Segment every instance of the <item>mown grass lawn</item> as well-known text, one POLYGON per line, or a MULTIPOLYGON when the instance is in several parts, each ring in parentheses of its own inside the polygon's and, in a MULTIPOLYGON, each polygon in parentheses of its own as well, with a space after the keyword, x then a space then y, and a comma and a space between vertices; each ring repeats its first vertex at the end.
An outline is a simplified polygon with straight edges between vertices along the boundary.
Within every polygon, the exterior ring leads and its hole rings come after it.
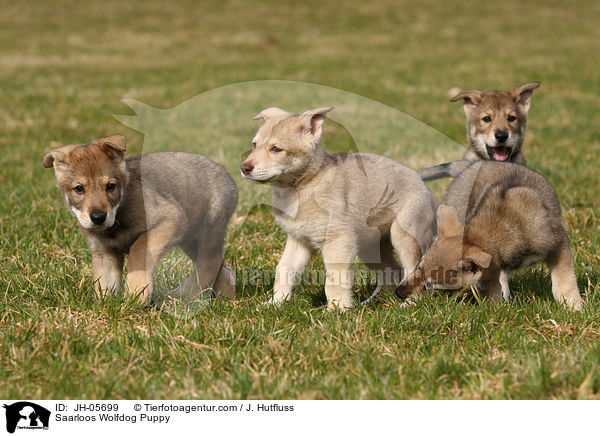
MULTIPOLYGON (((3 3, 0 20, 0 398, 140 398, 479 399, 599 398, 600 384, 600 187, 598 177, 600 165, 600 7, 589 2, 508 1, 497 3, 379 1, 336 4, 308 0, 294 3, 222 1, 184 2, 121 2, 112 1, 3 3), (535 79, 542 82, 532 101, 525 152, 530 166, 548 177, 558 191, 573 249, 579 283, 586 305, 582 313, 571 313, 551 300, 548 269, 540 265, 512 277, 513 300, 501 305, 469 303, 443 296, 427 298, 403 311, 391 296, 346 314, 326 312, 322 288, 303 285, 290 303, 280 309, 256 308, 270 293, 270 286, 239 284, 237 301, 219 301, 183 312, 145 308, 120 298, 98 301, 91 295, 90 256, 73 216, 66 209, 51 172, 41 167, 42 155, 52 144, 81 143, 114 133, 125 133, 133 152, 149 149, 149 138, 120 124, 111 114, 134 114, 120 99, 128 97, 165 110, 206 91, 237 82, 265 79, 305 81, 346 90, 381 102, 420 120, 458 143, 464 143, 464 117, 460 106, 448 103, 450 88, 504 89, 535 79)), ((230 226, 226 257, 241 277, 248 270, 274 270, 285 236, 264 207, 253 207, 269 192, 243 182, 236 172, 241 159, 227 159, 224 163, 238 185, 241 204, 230 226)), ((217 134, 201 147, 209 157, 223 150, 240 155, 249 145, 255 127, 248 112, 233 120, 221 106, 214 109, 217 134)), ((397 131, 392 143, 375 142, 359 149, 401 159, 415 168, 459 155, 461 149, 416 148, 397 131)), ((155 277, 160 290, 176 285, 189 270, 190 263, 177 252, 163 262, 155 277)), ((344 127, 329 121, 325 131, 326 144, 332 151, 354 146, 344 127)), ((165 137, 155 148, 180 148, 165 137)), ((356 289, 364 297, 373 287, 363 286, 356 289)), ((320 270, 323 262, 317 257, 310 268, 320 270)), ((438 196, 444 183, 433 185, 438 196)))

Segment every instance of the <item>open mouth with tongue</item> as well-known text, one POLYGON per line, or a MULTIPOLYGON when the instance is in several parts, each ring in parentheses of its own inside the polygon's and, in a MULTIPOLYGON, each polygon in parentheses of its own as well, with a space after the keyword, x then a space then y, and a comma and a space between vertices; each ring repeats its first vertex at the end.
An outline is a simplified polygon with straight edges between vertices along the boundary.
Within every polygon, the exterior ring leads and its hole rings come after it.
POLYGON ((499 146, 491 147, 488 145, 486 145, 488 154, 492 160, 503 161, 507 160, 510 156, 511 152, 511 148, 504 146, 499 146))

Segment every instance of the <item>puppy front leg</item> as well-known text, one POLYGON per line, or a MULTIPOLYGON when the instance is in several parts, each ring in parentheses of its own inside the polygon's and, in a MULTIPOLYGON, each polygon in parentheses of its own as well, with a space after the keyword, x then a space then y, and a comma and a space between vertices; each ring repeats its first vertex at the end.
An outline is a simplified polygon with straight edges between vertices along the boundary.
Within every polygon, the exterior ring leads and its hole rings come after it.
POLYGON ((336 240, 328 243, 324 246, 322 251, 327 274, 325 288, 329 310, 337 308, 344 311, 350 308, 354 305, 354 298, 352 290, 353 280, 353 272, 354 262, 357 252, 356 244, 350 240, 336 240))
POLYGON ((162 256, 168 249, 172 247, 176 231, 180 227, 177 222, 171 221, 163 221, 160 225, 141 235, 130 248, 128 263, 128 268, 127 283, 128 291, 131 295, 135 296, 141 293, 140 302, 149 304, 153 289, 152 277, 155 267, 162 256))
POLYGON ((509 277, 511 271, 507 270, 501 270, 499 278, 499 280, 502 292, 502 296, 504 300, 506 300, 510 299, 509 277))
POLYGON ((499 302, 502 301, 503 290, 502 281, 502 273, 499 271, 487 271, 484 275, 480 281, 481 285, 479 287, 482 297, 490 299, 495 302, 499 302))
POLYGON ((115 293, 120 293, 122 283, 123 261, 123 255, 120 253, 115 253, 98 250, 92 250, 92 274, 94 282, 94 289, 97 296, 102 296, 105 291, 115 293))
POLYGON ((148 262, 147 243, 148 237, 146 232, 137 239, 130 249, 128 260, 127 289, 130 295, 135 296, 141 293, 140 298, 140 302, 149 302, 152 292, 152 272, 148 270, 148 262))
POLYGON ((269 303, 278 305, 285 301, 291 299, 294 289, 301 281, 304 270, 312 257, 313 253, 311 249, 294 238, 288 235, 282 256, 276 268, 273 296, 269 303))

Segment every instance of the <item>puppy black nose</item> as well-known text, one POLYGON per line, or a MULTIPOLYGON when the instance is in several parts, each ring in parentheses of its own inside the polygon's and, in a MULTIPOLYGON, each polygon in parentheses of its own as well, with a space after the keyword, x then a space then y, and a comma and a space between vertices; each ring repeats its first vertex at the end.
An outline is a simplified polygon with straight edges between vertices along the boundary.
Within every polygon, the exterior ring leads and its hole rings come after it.
POLYGON ((494 135, 497 141, 501 143, 505 142, 509 135, 507 131, 497 130, 494 135))
POLYGON ((94 211, 90 213, 90 218, 93 223, 97 225, 99 225, 103 224, 107 216, 106 212, 100 211, 94 211))
POLYGON ((248 174, 254 169, 253 165, 246 163, 248 162, 243 162, 240 168, 243 173, 247 175, 248 174))

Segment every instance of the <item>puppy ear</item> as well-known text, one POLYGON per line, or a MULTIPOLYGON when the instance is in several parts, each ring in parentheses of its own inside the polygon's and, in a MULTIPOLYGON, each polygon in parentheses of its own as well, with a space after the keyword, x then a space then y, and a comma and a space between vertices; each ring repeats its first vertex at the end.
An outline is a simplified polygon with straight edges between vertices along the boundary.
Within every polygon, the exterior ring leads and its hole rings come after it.
POLYGON ((311 135, 320 139, 322 135, 322 126, 326 118, 325 114, 333 109, 333 107, 324 107, 316 109, 310 110, 305 112, 300 115, 300 118, 303 123, 306 132, 310 132, 311 135))
POLYGON ((257 120, 262 119, 266 121, 269 119, 277 117, 284 117, 291 116, 292 114, 282 109, 275 107, 269 107, 253 117, 253 120, 257 120))
POLYGON ((452 206, 441 204, 438 208, 436 213, 438 233, 441 237, 448 238, 461 235, 464 231, 463 224, 460 222, 456 208, 452 206))
POLYGON ((125 157, 126 147, 126 140, 124 136, 120 135, 114 135, 106 138, 102 138, 97 141, 97 145, 111 158, 114 162, 119 163, 123 161, 125 157))
POLYGON ((478 267, 478 269, 484 269, 489 267, 491 262, 492 256, 484 251, 477 247, 473 247, 467 250, 467 254, 465 255, 461 265, 462 268, 468 267, 469 263, 478 267))
POLYGON ((527 113, 530 107, 530 99, 533 92, 536 89, 540 86, 540 82, 530 82, 517 87, 510 91, 514 101, 527 113))
POLYGON ((481 97, 482 93, 478 90, 466 90, 461 92, 451 99, 450 101, 453 102, 459 101, 460 99, 464 100, 465 109, 475 107, 481 102, 481 97))
POLYGON ((44 156, 42 164, 46 168, 65 169, 68 167, 68 156, 73 149, 78 146, 75 145, 69 145, 47 152, 44 156))

